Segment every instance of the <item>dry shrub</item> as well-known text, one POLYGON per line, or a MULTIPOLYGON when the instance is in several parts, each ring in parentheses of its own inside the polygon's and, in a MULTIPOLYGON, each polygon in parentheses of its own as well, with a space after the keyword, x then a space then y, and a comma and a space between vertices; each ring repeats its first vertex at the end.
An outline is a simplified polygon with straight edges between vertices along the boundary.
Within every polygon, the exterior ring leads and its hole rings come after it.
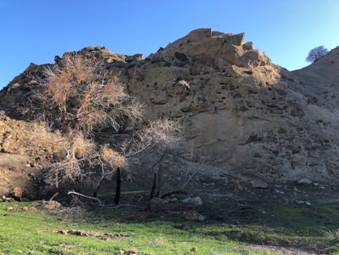
POLYGON ((94 143, 84 138, 83 134, 81 133, 74 133, 76 134, 71 133, 72 134, 67 136, 71 137, 70 136, 74 137, 72 138, 73 140, 71 148, 71 156, 78 159, 91 158, 96 152, 96 147, 94 143))
POLYGON ((89 140, 80 132, 73 132, 68 134, 69 144, 65 149, 67 153, 65 157, 52 165, 47 173, 48 184, 59 189, 62 185, 70 187, 72 183, 84 184, 88 187, 93 187, 99 180, 99 184, 108 175, 113 173, 117 168, 126 169, 128 159, 135 156, 140 153, 152 151, 158 153, 162 153, 170 148, 175 148, 179 140, 178 135, 180 129, 177 122, 164 119, 148 123, 146 127, 137 132, 128 139, 128 146, 125 142, 124 146, 117 146, 126 150, 121 153, 113 149, 106 145, 101 147, 89 140))
POLYGON ((13 153, 17 154, 30 156, 35 161, 39 161, 39 164, 46 164, 51 158, 64 152, 64 147, 68 142, 66 138, 61 135, 59 131, 52 132, 45 126, 40 123, 35 123, 18 121, 7 118, 6 120, 0 122, 0 137, 2 134, 7 135, 7 139, 5 141, 0 147, 5 151, 9 153, 13 153))
MULTIPOLYGON (((128 159, 149 149, 154 149, 160 151, 165 148, 174 147, 177 143, 180 130, 178 123, 167 119, 163 119, 145 123, 142 119, 142 106, 124 91, 124 87, 117 78, 113 77, 109 80, 99 77, 100 67, 77 53, 65 57, 55 66, 46 70, 47 82, 37 97, 41 100, 41 118, 46 121, 52 129, 58 129, 66 135, 67 143, 62 143, 63 151, 49 168, 44 177, 49 186, 59 189, 69 188, 76 184, 78 188, 81 184, 96 186, 97 193, 103 180, 118 168, 126 168, 128 159), (109 130, 111 135, 118 135, 111 145, 114 149, 107 146, 100 147, 90 140, 98 135, 103 130, 109 130)), ((48 137, 43 139, 48 143, 48 137)))
MULTIPOLYGON (((29 137, 31 138, 29 140, 31 144, 31 147, 36 147, 41 149, 51 157, 57 158, 61 158, 65 156, 66 152, 65 147, 69 146, 69 142, 67 138, 66 138, 58 131, 53 132, 49 131, 47 127, 40 127, 42 128, 37 128, 33 129, 29 137)), ((37 127, 40 125, 36 125, 37 127)))
POLYGON ((121 146, 122 150, 128 158, 147 151, 151 150, 155 150, 160 152, 164 149, 173 149, 178 146, 180 139, 180 135, 181 129, 179 123, 175 121, 167 119, 159 119, 161 120, 151 121, 145 124, 145 127, 140 129, 132 136, 126 141, 121 146))
POLYGON ((110 127, 117 131, 125 126, 129 122, 133 122, 140 118, 142 106, 137 103, 124 92, 124 88, 117 78, 112 78, 110 82, 99 81, 96 72, 97 68, 95 64, 89 62, 80 55, 66 56, 61 65, 52 69, 50 68, 46 70, 47 81, 44 92, 40 96, 43 102, 42 104, 44 115, 44 119, 52 126, 60 129, 64 131, 69 128, 78 130, 82 132, 87 136, 91 135, 94 128, 105 128, 110 127))
POLYGON ((87 132, 91 132, 94 127, 111 127, 117 132, 128 120, 133 122, 141 117, 141 110, 142 106, 129 98, 129 96, 125 93, 122 85, 116 80, 112 82, 104 85, 99 85, 94 83, 89 85, 83 95, 80 106, 77 111, 76 118, 82 126, 87 132))
POLYGON ((91 78, 91 76, 94 70, 93 67, 89 66, 81 57, 76 57, 66 56, 64 60, 64 65, 62 69, 58 68, 54 70, 50 69, 51 68, 46 69, 45 73, 47 77, 47 86, 46 93, 54 102, 56 104, 61 107, 65 106, 68 98, 72 97, 77 96, 77 91, 83 82, 84 82, 91 78))
POLYGON ((146 140, 149 140, 154 143, 160 144, 163 146, 170 146, 175 144, 179 141, 179 137, 178 134, 180 133, 181 129, 178 123, 178 122, 172 120, 166 119, 162 119, 154 121, 153 121, 149 123, 149 125, 143 132, 142 138, 146 140))
POLYGON ((112 169, 123 168, 127 166, 126 158, 116 151, 106 146, 99 147, 90 140, 86 139, 82 133, 74 131, 67 134, 67 137, 69 141, 68 145, 64 147, 66 154, 64 158, 53 163, 46 172, 44 178, 45 182, 47 182, 48 186, 58 189, 67 188, 77 185, 78 189, 82 185, 88 187, 94 187, 98 181, 103 179, 107 175, 113 173, 112 169))
POLYGON ((46 181, 50 186, 58 188, 65 183, 74 183, 78 181, 81 182, 86 178, 90 176, 90 173, 85 169, 90 170, 93 165, 95 164, 95 160, 97 156, 96 149, 96 145, 90 141, 84 138, 83 134, 79 133, 72 132, 67 135, 70 142, 69 145, 64 147, 66 154, 64 158, 50 165, 45 177, 46 181))
POLYGON ((126 159, 125 157, 116 151, 115 151, 111 149, 106 146, 104 146, 101 151, 101 158, 106 162, 113 168, 125 168, 127 164, 126 159))

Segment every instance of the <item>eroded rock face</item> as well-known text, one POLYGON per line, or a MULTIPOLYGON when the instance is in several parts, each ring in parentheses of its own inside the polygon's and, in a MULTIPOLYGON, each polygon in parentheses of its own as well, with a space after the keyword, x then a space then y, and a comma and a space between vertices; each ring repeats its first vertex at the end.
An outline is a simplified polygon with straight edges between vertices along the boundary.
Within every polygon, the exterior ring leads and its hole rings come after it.
MULTIPOLYGON (((297 180, 307 177, 313 180, 333 181, 338 173, 338 154, 339 114, 331 108, 338 107, 339 103, 332 100, 329 108, 328 101, 317 99, 311 78, 315 69, 317 79, 322 80, 322 74, 328 75, 326 64, 338 61, 339 57, 332 53, 330 59, 325 58, 304 71, 292 73, 273 64, 269 58, 254 47, 252 42, 244 42, 244 34, 227 34, 206 29, 198 29, 145 58, 141 55, 128 56, 109 53, 105 48, 86 48, 78 52, 65 53, 64 58, 68 54, 80 54, 99 64, 101 73, 105 79, 119 78, 126 86, 126 90, 145 104, 146 118, 151 119, 164 116, 179 120, 183 125, 184 132, 185 158, 192 161, 218 167, 227 172, 231 171, 245 175, 258 176, 268 182, 291 180, 297 180)), ((25 119, 35 117, 25 115, 24 109, 30 106, 22 98, 30 98, 30 94, 36 84, 44 80, 43 67, 32 65, 0 93, 0 107, 8 114, 25 119)), ((324 79, 329 88, 338 85, 333 80, 324 79)), ((62 58, 56 58, 56 65, 60 65, 62 58)))
POLYGON ((254 49, 252 43, 243 43, 243 34, 233 35, 213 32, 209 29, 201 29, 192 32, 184 38, 180 39, 154 54, 142 65, 129 70, 127 83, 130 91, 148 106, 150 116, 169 116, 180 119, 183 123, 185 135, 186 158, 193 161, 220 167, 245 174, 262 176, 268 180, 295 180, 307 174, 319 178, 327 178, 326 159, 312 156, 313 153, 323 154, 325 136, 321 130, 314 127, 313 117, 308 114, 309 110, 304 95, 291 89, 288 80, 280 77, 288 72, 272 64, 269 58, 259 51, 254 49), (318 149, 314 149, 313 144, 319 145, 318 149))

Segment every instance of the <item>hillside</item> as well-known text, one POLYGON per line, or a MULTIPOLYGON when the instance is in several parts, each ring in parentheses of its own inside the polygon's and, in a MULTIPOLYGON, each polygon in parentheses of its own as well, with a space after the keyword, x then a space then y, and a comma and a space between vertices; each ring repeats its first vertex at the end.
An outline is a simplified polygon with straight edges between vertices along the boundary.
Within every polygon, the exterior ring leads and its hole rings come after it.
POLYGON ((12 254, 35 251, 39 254, 181 254, 208 254, 216 249, 221 254, 337 254, 338 248, 339 112, 339 47, 303 69, 291 72, 275 64, 251 42, 245 42, 245 35, 224 33, 204 28, 195 30, 146 57, 141 54, 131 55, 116 54, 103 47, 90 47, 56 56, 54 63, 39 65, 31 64, 0 91, 0 203, 0 254, 12 254))
POLYGON ((68 56, 79 55, 100 65, 101 76, 107 80, 118 77, 128 93, 144 104, 146 109, 145 119, 154 119, 165 116, 183 123, 185 142, 184 159, 191 161, 220 168, 227 173, 231 172, 247 176, 256 176, 268 182, 279 181, 295 181, 306 177, 315 181, 336 181, 337 173, 338 118, 335 110, 338 106, 335 87, 338 81, 336 74, 338 58, 337 48, 323 59, 302 70, 291 72, 273 64, 261 51, 254 49, 253 43, 244 41, 244 34, 232 35, 205 29, 198 29, 145 58, 139 54, 132 56, 113 54, 103 47, 87 48, 77 52, 70 52, 55 58, 56 63, 39 66, 32 64, 0 92, 0 107, 10 117, 23 120, 36 120, 34 112, 26 110, 33 108, 34 92, 45 81, 44 71, 46 67, 58 66, 62 68, 62 60, 68 56))
POLYGON ((292 73, 300 79, 299 84, 294 87, 294 89, 305 95, 312 104, 318 105, 322 107, 329 109, 334 112, 338 107, 338 94, 336 87, 339 81, 339 75, 337 71, 339 67, 339 46, 330 52, 324 57, 320 59, 311 65, 304 68, 300 70, 295 71, 292 73))

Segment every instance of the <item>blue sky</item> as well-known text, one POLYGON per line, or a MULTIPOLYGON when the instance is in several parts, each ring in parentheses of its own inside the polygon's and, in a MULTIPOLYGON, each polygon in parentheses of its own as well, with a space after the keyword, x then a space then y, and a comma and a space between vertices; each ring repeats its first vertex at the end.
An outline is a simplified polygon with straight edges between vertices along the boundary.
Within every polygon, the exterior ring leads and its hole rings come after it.
POLYGON ((339 0, 197 0, 80 0, 0 0, 0 87, 4 86, 16 75, 23 71, 30 62, 39 64, 52 62, 55 55, 60 55, 66 51, 80 49, 86 46, 103 45, 109 48, 114 52, 129 54, 140 53, 148 54, 195 29, 201 27, 210 27, 214 30, 229 32, 246 32, 246 39, 254 41, 256 48, 260 49, 272 58, 273 62, 292 70, 303 67, 307 64, 304 60, 309 50, 315 46, 322 45, 330 49, 339 45, 339 0))

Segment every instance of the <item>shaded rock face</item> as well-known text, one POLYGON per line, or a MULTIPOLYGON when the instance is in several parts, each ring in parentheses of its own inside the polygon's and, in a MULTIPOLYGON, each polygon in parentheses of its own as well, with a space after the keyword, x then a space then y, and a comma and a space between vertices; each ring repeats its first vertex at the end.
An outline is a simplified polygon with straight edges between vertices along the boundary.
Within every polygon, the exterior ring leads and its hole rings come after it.
MULTIPOLYGON (((333 181, 339 173, 337 169, 339 121, 338 114, 331 107, 338 107, 339 102, 318 99, 317 90, 311 81, 313 76, 327 84, 328 88, 336 86, 336 81, 323 79, 324 74, 332 73, 332 69, 327 71, 328 62, 339 61, 339 57, 332 53, 331 59, 323 58, 307 69, 292 73, 273 64, 269 58, 258 50, 254 49, 252 42, 244 43, 244 34, 227 34, 206 29, 198 29, 145 58, 141 55, 128 56, 109 53, 105 48, 86 48, 78 52, 72 52, 64 54, 80 54, 99 63, 101 73, 107 80, 117 76, 126 85, 126 90, 145 105, 145 118, 150 119, 166 116, 180 121, 183 126, 185 152, 183 156, 186 160, 217 167, 226 172, 230 171, 244 175, 258 176, 269 182, 292 180, 298 180, 305 177, 320 181, 333 181)), ((34 119, 34 116, 26 116, 25 111, 29 106, 28 101, 21 98, 31 98, 32 91, 45 79, 42 66, 31 65, 23 74, 17 77, 0 94, 0 107, 13 117, 24 119, 34 119)), ((56 65, 60 65, 60 58, 56 58, 56 65)))

